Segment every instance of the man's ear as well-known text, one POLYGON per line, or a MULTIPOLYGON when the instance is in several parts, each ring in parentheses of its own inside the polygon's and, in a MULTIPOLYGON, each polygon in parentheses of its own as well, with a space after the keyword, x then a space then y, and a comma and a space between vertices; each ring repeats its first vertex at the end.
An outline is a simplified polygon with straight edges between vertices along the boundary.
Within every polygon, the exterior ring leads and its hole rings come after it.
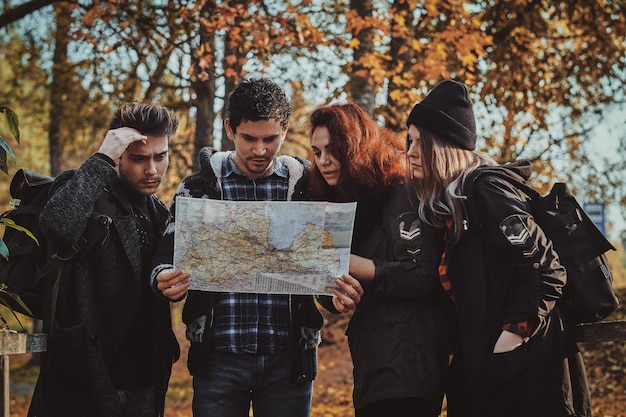
POLYGON ((234 132, 230 124, 230 119, 228 118, 227 117, 224 121, 224 126, 227 136, 229 140, 234 141, 234 132))
POLYGON ((283 142, 286 138, 286 135, 288 131, 289 127, 289 123, 287 123, 286 126, 283 127, 281 132, 282 134, 281 142, 282 140, 283 142))

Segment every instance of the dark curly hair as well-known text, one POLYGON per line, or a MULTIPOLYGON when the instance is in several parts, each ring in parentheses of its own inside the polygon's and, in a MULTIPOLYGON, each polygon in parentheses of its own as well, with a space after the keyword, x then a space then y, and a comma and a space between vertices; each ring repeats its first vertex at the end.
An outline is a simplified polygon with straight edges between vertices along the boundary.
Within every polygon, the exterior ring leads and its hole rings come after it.
POLYGON ((115 129, 123 127, 133 128, 143 134, 154 135, 165 135, 169 137, 177 131, 179 123, 179 118, 168 109, 155 103, 149 104, 135 101, 121 104, 115 113, 109 125, 109 129, 115 129))
POLYGON ((289 119, 291 115, 291 108, 284 90, 269 78, 263 77, 259 78, 253 78, 246 80, 241 83, 234 89, 229 98, 226 111, 227 118, 229 119, 231 128, 235 131, 241 122, 248 121, 270 120, 273 119, 280 122, 281 127, 286 128, 289 124, 289 119))
POLYGON ((356 201, 365 198, 370 198, 383 192, 390 186, 404 183, 406 162, 404 140, 389 130, 378 125, 362 108, 354 103, 330 105, 318 108, 309 117, 310 136, 317 127, 326 126, 330 136, 329 150, 341 165, 339 181, 336 186, 328 186, 314 162, 310 179, 312 196, 317 200, 340 202, 356 201))

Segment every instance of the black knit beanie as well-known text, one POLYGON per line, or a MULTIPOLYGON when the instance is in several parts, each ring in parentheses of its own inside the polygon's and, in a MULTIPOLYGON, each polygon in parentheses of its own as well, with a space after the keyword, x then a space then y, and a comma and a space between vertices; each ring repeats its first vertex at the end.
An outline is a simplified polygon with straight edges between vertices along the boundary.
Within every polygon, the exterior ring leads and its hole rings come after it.
POLYGON ((432 132, 445 141, 463 149, 470 150, 475 149, 477 139, 475 118, 467 87, 462 83, 451 80, 445 80, 439 84, 420 102, 414 106, 407 120, 407 126, 412 125, 425 128, 432 132))

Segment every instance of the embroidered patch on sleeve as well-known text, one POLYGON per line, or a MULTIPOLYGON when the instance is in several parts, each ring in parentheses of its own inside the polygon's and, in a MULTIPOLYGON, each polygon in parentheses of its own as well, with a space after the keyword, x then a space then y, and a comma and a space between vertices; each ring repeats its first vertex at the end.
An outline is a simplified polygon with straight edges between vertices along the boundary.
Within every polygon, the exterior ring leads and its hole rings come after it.
POLYGON ((416 213, 410 212, 406 212, 399 216, 399 229, 400 237, 404 240, 411 241, 419 237, 421 232, 419 218, 416 213))
POLYGON ((517 214, 509 216, 502 221, 500 225, 500 229, 506 238, 512 246, 521 247, 523 250, 523 256, 530 257, 537 253, 538 251, 534 241, 531 236, 527 222, 528 217, 523 217, 517 214))

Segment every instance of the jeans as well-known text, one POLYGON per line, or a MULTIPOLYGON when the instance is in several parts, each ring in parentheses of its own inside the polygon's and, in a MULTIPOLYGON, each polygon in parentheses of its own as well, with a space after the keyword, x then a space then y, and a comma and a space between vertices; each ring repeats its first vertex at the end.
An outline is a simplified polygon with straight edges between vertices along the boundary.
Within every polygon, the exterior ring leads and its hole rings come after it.
POLYGON ((194 417, 248 417, 251 405, 254 417, 306 417, 310 416, 313 382, 307 382, 296 384, 290 382, 291 365, 293 361, 293 353, 255 354, 238 354, 219 352, 212 352, 209 358, 206 371, 193 376, 194 393, 192 407, 194 417))
POLYGON ((123 402, 125 402, 124 410, 122 416, 125 417, 153 417, 155 413, 155 391, 154 387, 150 387, 133 390, 118 390, 118 393, 123 402))

